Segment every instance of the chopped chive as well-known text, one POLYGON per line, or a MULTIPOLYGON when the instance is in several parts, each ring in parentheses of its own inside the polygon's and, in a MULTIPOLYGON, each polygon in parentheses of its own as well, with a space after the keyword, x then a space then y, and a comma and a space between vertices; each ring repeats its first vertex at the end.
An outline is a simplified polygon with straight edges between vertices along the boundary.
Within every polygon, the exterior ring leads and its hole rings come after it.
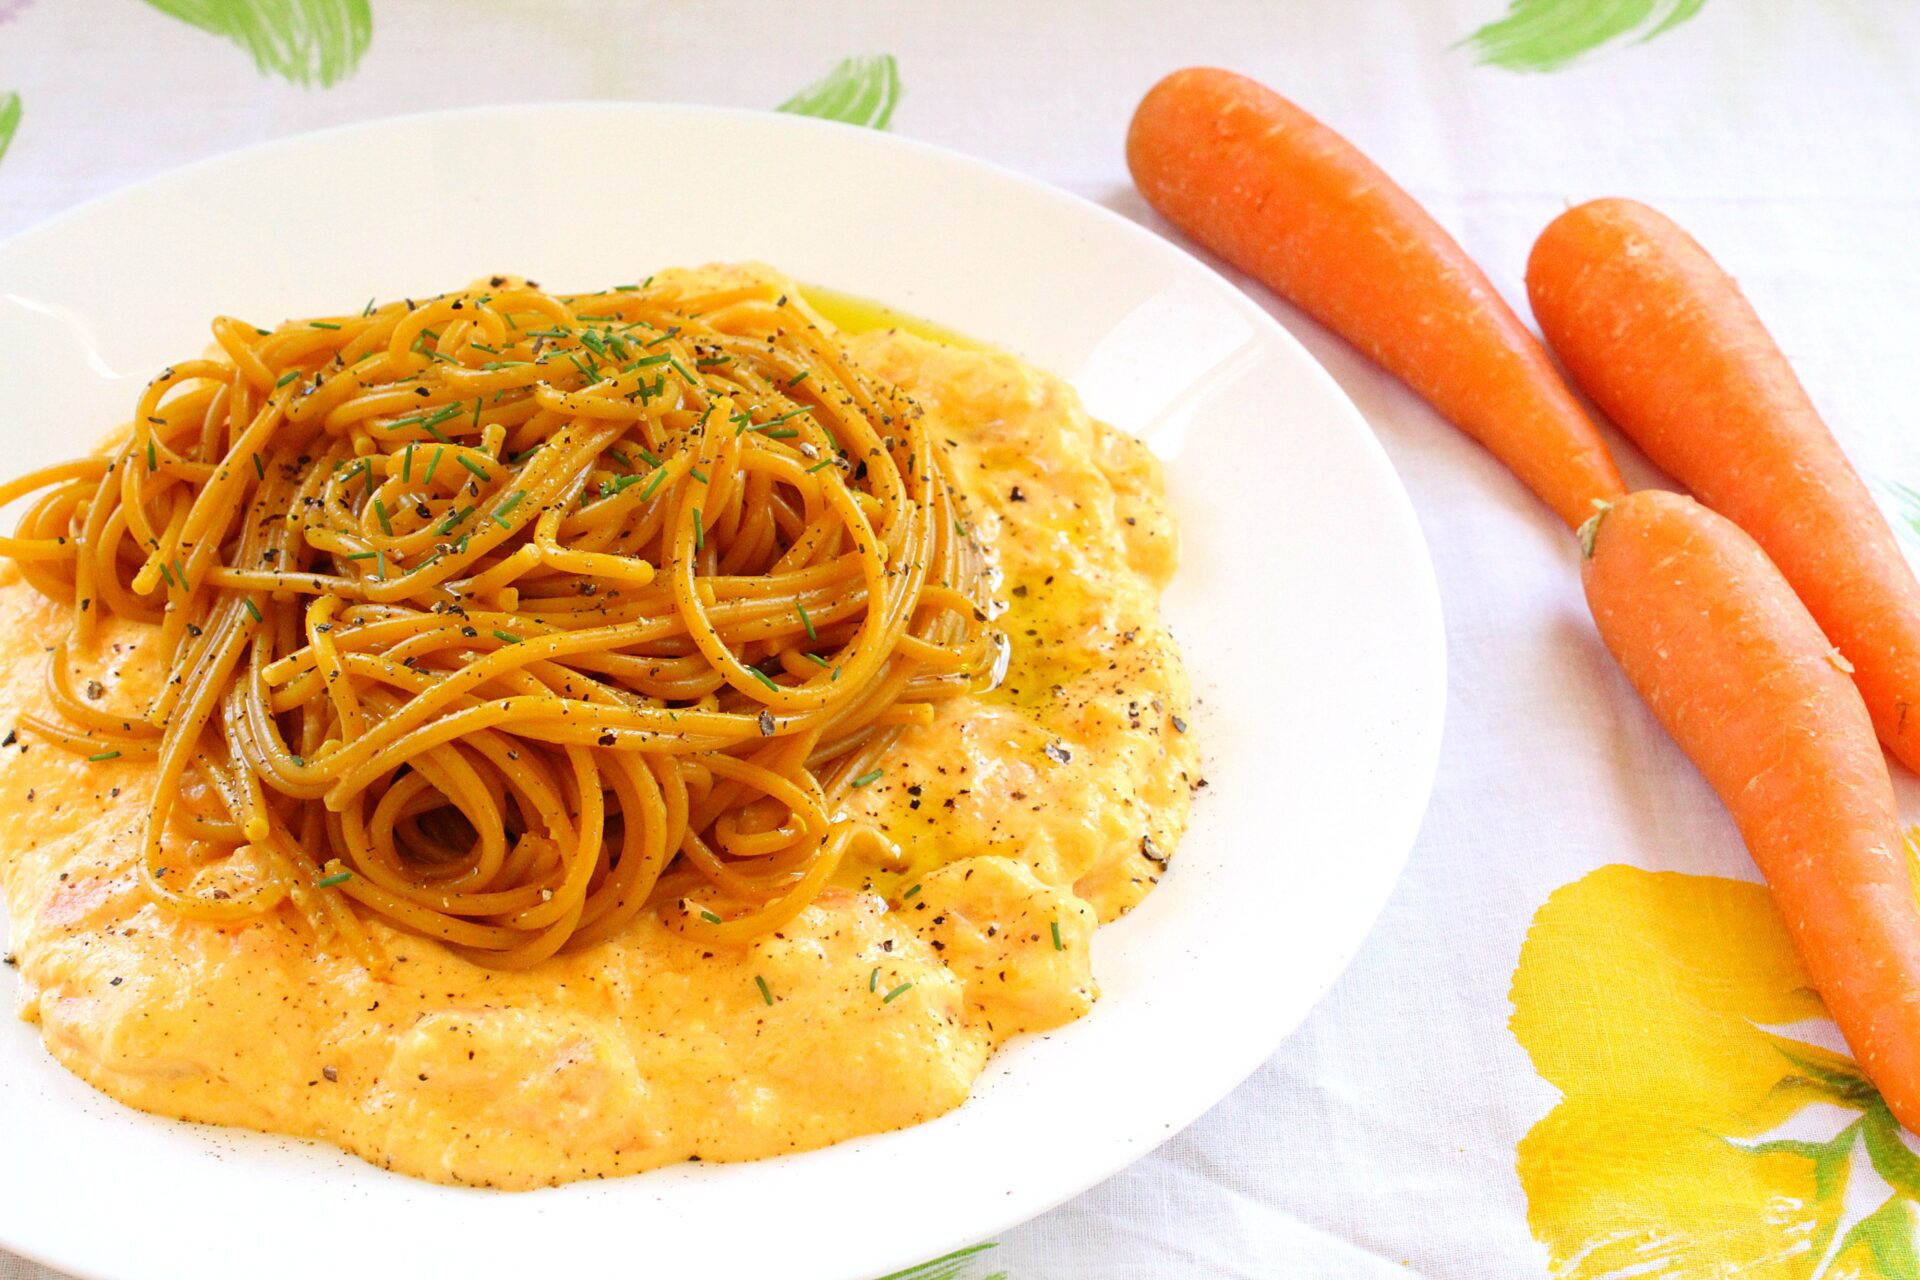
POLYGON ((469 346, 475 349, 493 355, 501 354, 498 349, 488 345, 476 342, 469 342, 469 346))
POLYGON ((410 482, 415 448, 415 442, 408 442, 403 454, 403 464, 402 477, 403 483, 410 482))
POLYGON ((259 479, 265 480, 265 470, 262 457, 257 451, 252 456, 253 465, 259 479))
POLYGON ((447 436, 434 425, 430 423, 422 423, 424 429, 435 439, 443 444, 452 444, 452 440, 447 436))
POLYGON ((375 307, 375 299, 370 297, 361 314, 363 318, 371 315, 375 307))
POLYGON ((176 556, 173 560, 173 567, 175 575, 183 589, 188 587, 188 579, 180 559, 176 556))
POLYGON ((525 496, 525 490, 515 489, 498 509, 497 515, 505 515, 511 512, 525 496))
POLYGON ((377 561, 376 565, 377 575, 384 580, 387 576, 387 568, 386 553, 385 549, 379 549, 377 553, 377 561))
POLYGON ((488 518, 502 528, 508 530, 512 530, 512 524, 501 511, 493 511, 488 513, 488 518))
POLYGON ((920 884, 915 884, 906 891, 902 896, 902 901, 909 900, 918 894, 921 890, 923 886, 920 884))
POLYGON ((433 475, 444 453, 444 448, 437 448, 430 459, 427 469, 423 476, 423 484, 430 484, 433 475))
POLYGON ((254 622, 259 623, 263 621, 262 615, 255 604, 250 597, 243 598, 243 604, 247 611, 251 616, 254 622))
POLYGON ((896 998, 910 990, 914 984, 910 982, 905 982, 894 988, 881 999, 883 1004, 890 1003, 896 998))
POLYGON ((443 536, 450 533, 475 510, 470 506, 455 509, 448 515, 437 531, 437 536, 443 536))
POLYGON ((325 876, 315 881, 316 888, 330 888, 347 882, 352 879, 353 873, 348 870, 344 870, 325 876))
POLYGON ((373 502, 374 509, 381 528, 387 536, 392 536, 393 532, 388 512, 382 500, 376 497, 373 502))
POLYGON ((729 356, 696 359, 696 368, 706 368, 723 366, 732 362, 729 356))
POLYGON ((800 434, 796 429, 788 428, 782 428, 771 430, 763 430, 762 434, 766 437, 772 439, 783 439, 796 437, 800 434))
POLYGON ((523 637, 517 634, 494 628, 491 633, 494 637, 504 643, 511 644, 522 642, 523 637))
POLYGON ((477 432, 480 428, 480 418, 482 410, 482 397, 476 396, 474 403, 472 424, 471 429, 477 432))
POLYGON ((803 370, 787 384, 788 389, 796 388, 810 376, 810 370, 803 370))
POLYGON ((808 474, 813 474, 829 466, 833 465, 835 460, 831 458, 827 458, 820 461, 806 469, 808 474))
MULTIPOLYGON (((671 353, 662 353, 657 355, 637 358, 630 367, 638 368, 661 364, 669 361, 673 358, 671 353)), ((654 341, 665 341, 665 335, 660 339, 654 341)), ((654 343, 647 343, 648 347, 654 343)))
POLYGON ((875 966, 870 974, 869 987, 869 992, 877 992, 877 978, 879 971, 879 967, 875 966))
POLYGON ((807 635, 810 640, 817 641, 818 637, 816 629, 803 605, 796 602, 795 609, 805 629, 807 635))
POLYGON ((777 427, 796 417, 813 413, 812 406, 802 406, 768 421, 761 427, 777 427))
POLYGON ((836 666, 833 670, 830 679, 836 683, 840 676, 842 668, 836 666))
POLYGON ((766 981, 762 975, 755 975, 755 982, 765 1002, 769 1006, 774 1005, 774 999, 766 981))
POLYGON ((1064 944, 1061 935, 1058 921, 1056 920, 1050 924, 1053 946, 1056 951, 1064 951, 1064 944))
POLYGON ((748 672, 769 689, 776 690, 780 688, 774 680, 762 671, 755 667, 747 667, 748 672))
POLYGON ((851 780, 849 785, 856 788, 866 786, 884 776, 884 770, 876 768, 851 780))
POLYGON ((620 449, 614 447, 610 447, 605 451, 629 471, 633 470, 633 464, 630 457, 620 449))
POLYGON ((661 467, 654 473, 651 481, 641 493, 640 500, 645 501, 650 498, 666 477, 667 471, 665 467, 661 467))
POLYGON ((829 665, 828 660, 816 654, 808 652, 802 656, 823 668, 829 665))
POLYGON ((715 924, 719 924, 723 922, 721 917, 710 910, 702 909, 699 913, 701 919, 708 923, 715 924))
POLYGON ((372 551, 357 553, 351 553, 345 558, 351 561, 361 561, 375 558, 376 552, 372 551))
POLYGON ((339 330, 341 325, 334 322, 313 321, 309 322, 311 328, 326 330, 339 330))
POLYGON ((459 413, 463 407, 463 402, 456 401, 443 406, 432 414, 422 420, 421 426, 430 427, 446 421, 459 413))
POLYGON ((636 451, 645 462, 652 466, 656 467, 661 465, 661 460, 650 451, 642 447, 636 447, 636 451))
POLYGON ((709 483, 709 479, 706 473, 697 467, 689 467, 689 474, 698 481, 703 484, 709 483))
POLYGON ((288 384, 298 378, 300 371, 296 369, 287 372, 280 377, 275 384, 276 389, 283 388, 288 384))
POLYGON ((484 483, 491 483, 491 478, 487 471, 464 454, 460 454, 456 459, 462 466, 477 477, 484 483))
POLYGON ((704 542, 704 527, 701 509, 697 507, 692 510, 692 520, 694 536, 694 548, 697 554, 703 550, 704 542))
POLYGON ((691 386, 700 386, 697 378, 692 374, 675 358, 670 358, 667 363, 669 367, 679 374, 691 386))
POLYGON ((615 286, 615 291, 628 292, 637 291, 641 286, 628 284, 630 285, 619 285, 615 286))
POLYGON ((100 762, 115 759, 120 757, 122 753, 117 750, 112 750, 93 754, 87 757, 89 762, 100 762))

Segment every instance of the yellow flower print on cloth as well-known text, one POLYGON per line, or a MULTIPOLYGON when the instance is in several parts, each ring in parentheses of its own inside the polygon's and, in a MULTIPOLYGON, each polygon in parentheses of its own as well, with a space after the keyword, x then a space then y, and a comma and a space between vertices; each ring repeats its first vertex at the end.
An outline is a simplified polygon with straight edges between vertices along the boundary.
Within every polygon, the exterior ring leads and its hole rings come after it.
POLYGON ((1562 1101, 1520 1141, 1516 1159, 1532 1232, 1548 1248, 1553 1277, 1577 1280, 1632 1276, 1645 1280, 1920 1279, 1915 1202, 1920 1199, 1920 1142, 1905 1134, 1850 1058, 1806 977, 1764 885, 1610 865, 1554 892, 1534 917, 1512 984, 1512 1031, 1542 1077, 1562 1091, 1562 1101))

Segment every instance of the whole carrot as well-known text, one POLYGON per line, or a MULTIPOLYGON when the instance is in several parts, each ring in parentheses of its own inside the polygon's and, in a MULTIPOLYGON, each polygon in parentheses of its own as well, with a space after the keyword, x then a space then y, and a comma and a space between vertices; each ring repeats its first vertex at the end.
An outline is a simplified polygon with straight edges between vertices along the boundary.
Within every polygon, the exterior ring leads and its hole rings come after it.
POLYGON ((1590 516, 1593 502, 1623 493, 1622 480, 1594 425, 1567 389, 1542 348, 1467 255, 1418 203, 1347 141, 1281 96, 1247 78, 1224 70, 1197 68, 1177 72, 1155 85, 1135 111, 1127 141, 1128 166, 1144 198, 1177 226, 1326 325, 1420 394, 1435 409, 1494 453, 1572 527, 1590 516))
POLYGON ((1908 767, 1920 772, 1920 587, 1879 509, 1735 281, 1682 229, 1660 213, 1636 202, 1610 198, 1580 205, 1551 222, 1534 246, 1527 269, 1528 295, 1546 338, 1575 381, 1656 463, 1758 541, 1847 660, 1881 738, 1908 767))
POLYGON ((1904 1125, 1920 1132, 1920 916, 1905 857, 1888 769, 1858 691, 1840 670, 1818 625, 1759 546, 1738 527, 1687 497, 1645 490, 1617 501, 1587 529, 1584 588, 1601 637, 1649 706, 1729 808, 1752 856, 1767 880, 1807 970, 1861 1065, 1904 1125))

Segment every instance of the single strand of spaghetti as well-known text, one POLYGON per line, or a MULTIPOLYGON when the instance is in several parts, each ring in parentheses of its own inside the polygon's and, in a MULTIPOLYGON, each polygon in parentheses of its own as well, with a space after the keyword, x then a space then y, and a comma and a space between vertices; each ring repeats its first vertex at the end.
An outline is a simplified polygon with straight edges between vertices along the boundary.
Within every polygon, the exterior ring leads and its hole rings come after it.
POLYGON ((59 714, 92 730, 109 736, 144 740, 158 738, 159 731, 147 723, 141 715, 125 715, 92 705, 73 691, 70 678, 68 647, 65 642, 57 642, 48 649, 45 681, 50 703, 59 714))
POLYGON ((212 323, 210 332, 238 374, 254 387, 263 391, 272 387, 275 381, 275 374, 261 359, 251 339, 254 335, 254 327, 229 316, 219 316, 212 323))
POLYGON ((714 924, 696 915, 687 918, 686 928, 689 933, 703 940, 722 943, 743 943, 779 928, 793 920, 817 897, 837 868, 851 836, 851 831, 840 831, 826 838, 809 871, 784 894, 747 915, 730 919, 714 924))
MULTIPOLYGON (((33 712, 22 712, 18 718, 17 727, 29 731, 48 743, 72 754, 83 755, 97 754, 100 742, 98 731, 75 731, 33 712)), ((159 739, 126 739, 114 738, 113 745, 123 760, 144 761, 158 758, 160 747, 159 739)))
POLYGON ((348 741, 365 732, 366 719, 350 681, 344 677, 337 649, 330 634, 333 619, 340 605, 340 597, 328 595, 315 599, 305 611, 304 630, 308 645, 313 649, 316 666, 321 675, 325 690, 336 710, 343 738, 348 741))

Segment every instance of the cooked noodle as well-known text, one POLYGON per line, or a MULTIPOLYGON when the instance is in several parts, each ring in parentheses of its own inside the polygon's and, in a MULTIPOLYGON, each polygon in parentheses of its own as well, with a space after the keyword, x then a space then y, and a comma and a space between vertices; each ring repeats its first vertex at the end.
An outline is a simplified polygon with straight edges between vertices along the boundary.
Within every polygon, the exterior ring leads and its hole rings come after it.
POLYGON ((147 890, 169 908, 206 921, 237 921, 293 902, 319 936, 371 953, 366 915, 441 940, 483 964, 520 967, 609 938, 652 901, 678 926, 714 940, 743 941, 787 922, 826 885, 851 840, 879 835, 836 814, 846 790, 867 780, 900 727, 930 721, 934 703, 990 681, 999 639, 985 625, 984 560, 946 479, 942 448, 909 398, 856 369, 805 305, 756 278, 669 276, 641 287, 564 297, 500 276, 462 291, 264 331, 225 317, 212 326, 220 354, 172 366, 144 390, 126 444, 0 486, 0 503, 34 494, 16 536, 0 543, 38 590, 74 607, 72 643, 50 654, 48 693, 58 721, 29 716, 22 726, 86 756, 155 762, 144 837, 147 890), (167 681, 150 707, 115 714, 72 689, 68 654, 85 655, 105 613, 152 624, 167 681))

